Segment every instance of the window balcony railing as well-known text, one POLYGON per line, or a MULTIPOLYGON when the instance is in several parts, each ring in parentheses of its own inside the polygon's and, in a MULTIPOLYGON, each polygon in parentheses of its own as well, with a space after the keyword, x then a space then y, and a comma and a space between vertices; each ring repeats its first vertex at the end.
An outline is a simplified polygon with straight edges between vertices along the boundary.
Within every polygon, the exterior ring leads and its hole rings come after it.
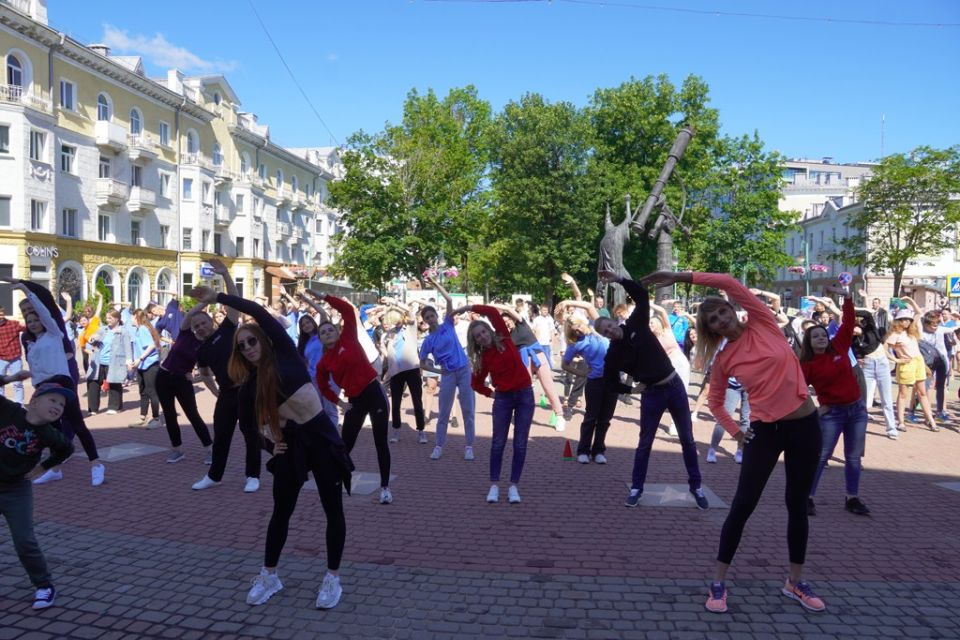
POLYGON ((231 222, 231 218, 229 208, 226 204, 220 204, 215 207, 214 218, 214 222, 216 226, 229 226, 231 222))
POLYGON ((97 146, 105 148, 117 153, 127 147, 128 137, 125 129, 120 125, 107 121, 102 121, 98 120, 95 124, 94 128, 95 132, 95 139, 97 146))
POLYGON ((158 157, 158 152, 157 145, 149 135, 144 132, 139 134, 130 134, 128 138, 128 155, 131 161, 150 161, 158 157))
POLYGON ((24 87, 17 85, 6 85, 0 84, 0 102, 18 104, 47 114, 52 113, 52 105, 50 101, 43 98, 28 91, 24 91, 24 87))
POLYGON ((96 199, 98 207, 109 208, 116 208, 126 202, 128 197, 128 186, 124 183, 111 178, 98 178, 96 189, 96 199))
POLYGON ((183 157, 183 164, 189 166, 197 166, 210 171, 214 171, 215 169, 211 159, 199 152, 195 152, 193 153, 186 153, 183 157))
POLYGON ((156 208, 156 192, 150 189, 137 186, 130 188, 130 194, 128 202, 128 208, 132 214, 138 214, 142 215, 148 213, 156 208))
POLYGON ((278 222, 277 225, 278 231, 281 236, 287 237, 291 236, 291 227, 290 223, 282 222, 278 222))

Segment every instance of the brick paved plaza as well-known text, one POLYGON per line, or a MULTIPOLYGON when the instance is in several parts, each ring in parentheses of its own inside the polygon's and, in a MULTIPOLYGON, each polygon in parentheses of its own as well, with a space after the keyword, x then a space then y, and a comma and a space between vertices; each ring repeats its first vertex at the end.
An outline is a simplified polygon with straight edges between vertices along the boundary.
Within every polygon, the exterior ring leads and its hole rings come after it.
MULTIPOLYGON (((916 426, 894 443, 871 416, 861 493, 873 516, 857 517, 843 511, 842 460, 835 458, 820 484, 817 517, 812 519, 807 576, 828 605, 827 613, 813 615, 778 593, 787 569, 782 466, 774 473, 757 512, 750 521, 730 575, 730 613, 717 616, 702 608, 726 509, 665 506, 627 509, 623 506, 638 429, 639 404, 620 406, 608 439, 608 466, 563 461, 564 435, 576 443, 581 413, 560 434, 545 425, 550 412, 537 410, 521 489, 523 504, 486 504, 490 426, 489 401, 479 397, 477 461, 462 461, 462 429, 452 429, 442 460, 430 461, 431 445, 417 444, 410 414, 400 443, 392 444, 395 503, 382 507, 364 488, 376 465, 372 434, 365 428, 353 454, 360 475, 357 492, 345 500, 348 534, 343 573, 344 597, 335 610, 318 612, 313 604, 324 568, 323 511, 310 482, 303 491, 279 570, 286 588, 260 608, 243 602, 250 581, 261 565, 264 530, 271 510, 270 474, 257 494, 243 494, 242 439, 236 438, 223 485, 199 493, 189 489, 205 472, 202 451, 190 428, 184 430, 186 461, 166 465, 166 430, 130 429, 136 390, 126 391, 126 412, 89 420, 107 464, 106 484, 90 488, 88 464, 81 455, 64 466, 64 480, 35 488, 37 531, 59 588, 56 607, 40 613, 29 609, 33 590, 14 554, 6 527, 0 528, 0 638, 498 638, 743 638, 960 637, 960 469, 960 420, 952 420, 940 434, 916 426)), ((732 460, 733 440, 725 440, 718 464, 702 463, 713 422, 699 419, 695 426, 705 485, 727 504, 733 495, 739 468, 732 460)), ((685 484, 679 442, 662 431, 656 443, 647 483, 685 484)), ((212 415, 212 396, 198 387, 202 414, 212 415)))

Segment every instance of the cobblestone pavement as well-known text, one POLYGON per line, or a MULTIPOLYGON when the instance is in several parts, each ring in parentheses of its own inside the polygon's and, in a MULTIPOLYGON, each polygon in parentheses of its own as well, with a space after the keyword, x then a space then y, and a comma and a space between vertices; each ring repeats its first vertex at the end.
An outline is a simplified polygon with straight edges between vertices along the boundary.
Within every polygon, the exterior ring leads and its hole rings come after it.
MULTIPOLYGON (((343 570, 344 598, 334 611, 317 611, 312 604, 324 569, 323 512, 313 490, 303 490, 279 571, 286 588, 261 608, 244 604, 246 588, 262 562, 263 533, 271 510, 270 474, 257 494, 243 494, 242 441, 236 437, 223 484, 199 493, 189 489, 205 472, 202 450, 191 431, 184 430, 186 461, 166 465, 167 433, 125 427, 134 417, 135 391, 126 393, 127 412, 90 419, 99 447, 138 444, 153 452, 108 463, 106 484, 90 488, 88 465, 81 456, 64 465, 65 480, 35 488, 37 531, 60 591, 56 607, 40 613, 29 610, 31 588, 14 554, 6 528, 0 526, 0 638, 213 638, 218 637, 329 638, 739 638, 960 637, 960 617, 954 604, 960 596, 960 493, 940 484, 960 481, 960 420, 937 434, 914 426, 897 441, 886 440, 874 414, 869 430, 861 494, 874 513, 860 518, 843 511, 842 459, 836 456, 823 477, 818 498, 819 515, 812 519, 806 576, 829 605, 826 614, 811 614, 778 593, 787 566, 782 468, 776 470, 748 527, 730 575, 730 614, 710 615, 702 607, 725 509, 623 508, 637 434, 639 407, 621 405, 608 439, 608 466, 563 461, 564 438, 577 442, 580 412, 561 434, 546 426, 549 411, 537 410, 521 489, 523 504, 486 504, 490 426, 489 401, 479 399, 477 461, 462 460, 463 429, 452 429, 441 460, 429 461, 432 444, 417 444, 414 430, 405 425, 400 443, 392 444, 395 503, 378 505, 375 494, 345 498, 348 534, 343 570)), ((725 440, 717 465, 702 461, 713 423, 699 420, 695 427, 705 485, 729 503, 738 475, 731 440, 725 440)), ((656 443, 647 482, 683 484, 686 480, 678 441, 662 433, 656 443)), ((377 470, 371 432, 365 429, 353 454, 359 471, 377 470)), ((212 396, 198 393, 202 414, 212 415, 212 396)))

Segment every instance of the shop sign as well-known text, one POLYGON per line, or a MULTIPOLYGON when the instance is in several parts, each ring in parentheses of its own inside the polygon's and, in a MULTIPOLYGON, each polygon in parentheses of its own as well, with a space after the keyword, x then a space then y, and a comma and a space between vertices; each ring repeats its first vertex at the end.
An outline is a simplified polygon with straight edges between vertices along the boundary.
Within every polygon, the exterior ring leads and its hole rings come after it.
POLYGON ((26 254, 31 257, 44 258, 59 258, 59 249, 55 246, 33 245, 26 245, 26 254))

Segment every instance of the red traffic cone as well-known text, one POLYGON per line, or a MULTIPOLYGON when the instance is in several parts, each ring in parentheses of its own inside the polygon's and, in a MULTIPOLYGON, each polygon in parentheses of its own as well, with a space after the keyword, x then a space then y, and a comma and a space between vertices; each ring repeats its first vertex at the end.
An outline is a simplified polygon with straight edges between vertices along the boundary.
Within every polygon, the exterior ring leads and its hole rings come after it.
POLYGON ((563 461, 573 461, 574 457, 571 446, 570 440, 566 440, 564 449, 563 454, 563 461))

